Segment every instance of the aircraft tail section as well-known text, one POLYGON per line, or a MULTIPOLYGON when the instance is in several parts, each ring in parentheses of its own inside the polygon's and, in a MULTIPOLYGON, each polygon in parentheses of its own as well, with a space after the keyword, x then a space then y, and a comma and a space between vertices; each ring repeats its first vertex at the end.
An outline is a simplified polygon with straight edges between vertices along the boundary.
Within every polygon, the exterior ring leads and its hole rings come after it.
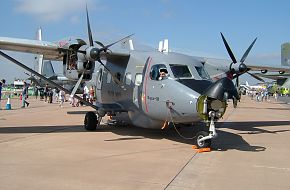
MULTIPOLYGON (((43 75, 49 78, 50 77, 55 76, 55 74, 51 61, 44 61, 43 59, 43 55, 36 55, 35 60, 36 58, 35 67, 35 71, 39 72, 38 73, 43 75)), ((36 39, 40 41, 42 41, 42 30, 40 27, 37 31, 36 35, 36 39)))
POLYGON ((41 74, 49 78, 50 77, 55 76, 55 74, 51 61, 43 61, 42 69, 40 74, 41 74))
POLYGON ((249 87, 250 86, 247 80, 246 82, 246 86, 249 87))
POLYGON ((284 66, 290 66, 290 43, 285 43, 281 45, 281 65, 284 66))

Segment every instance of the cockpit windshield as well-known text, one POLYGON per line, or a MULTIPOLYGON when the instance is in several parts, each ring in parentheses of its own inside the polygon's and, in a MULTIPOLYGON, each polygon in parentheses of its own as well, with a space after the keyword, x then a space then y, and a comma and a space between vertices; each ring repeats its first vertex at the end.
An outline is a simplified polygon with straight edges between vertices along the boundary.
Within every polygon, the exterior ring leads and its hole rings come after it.
POLYGON ((195 66, 195 68, 197 71, 199 75, 202 79, 209 79, 210 78, 208 74, 204 69, 203 67, 195 66))
POLYGON ((192 75, 187 65, 175 65, 171 64, 170 67, 175 78, 191 78, 192 76, 192 75))

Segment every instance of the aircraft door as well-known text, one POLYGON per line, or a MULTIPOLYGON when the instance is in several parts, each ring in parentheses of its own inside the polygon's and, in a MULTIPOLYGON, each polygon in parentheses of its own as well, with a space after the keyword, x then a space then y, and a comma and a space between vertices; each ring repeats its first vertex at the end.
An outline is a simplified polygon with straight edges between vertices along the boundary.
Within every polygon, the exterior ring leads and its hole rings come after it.
POLYGON ((148 78, 146 84, 146 104, 146 110, 147 114, 158 119, 162 119, 166 120, 168 117, 168 109, 166 105, 166 101, 168 100, 168 94, 173 91, 169 89, 168 88, 168 83, 169 83, 167 67, 163 64, 156 64, 151 66, 150 71, 148 74, 148 78))
POLYGON ((134 104, 138 107, 136 108, 142 108, 141 104, 142 102, 142 96, 141 98, 142 94, 142 81, 143 77, 142 73, 136 73, 134 81, 133 99, 134 104))

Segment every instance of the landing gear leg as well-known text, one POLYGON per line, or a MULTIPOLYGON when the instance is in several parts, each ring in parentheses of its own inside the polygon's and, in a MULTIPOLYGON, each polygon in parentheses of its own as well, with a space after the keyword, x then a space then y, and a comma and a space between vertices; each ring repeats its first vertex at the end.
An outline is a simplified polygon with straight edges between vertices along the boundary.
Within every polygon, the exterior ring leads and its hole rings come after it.
POLYGON ((209 132, 203 131, 199 131, 196 136, 196 143, 199 149, 200 148, 209 148, 211 145, 211 139, 216 138, 217 136, 216 130, 215 128, 214 117, 211 117, 210 125, 209 128, 209 132))
POLYGON ((238 102, 237 98, 233 97, 233 107, 236 108, 237 108, 238 102))
POLYGON ((85 116, 84 123, 84 128, 89 131, 93 131, 97 129, 96 128, 100 126, 100 124, 102 117, 100 117, 93 112, 87 112, 85 116))

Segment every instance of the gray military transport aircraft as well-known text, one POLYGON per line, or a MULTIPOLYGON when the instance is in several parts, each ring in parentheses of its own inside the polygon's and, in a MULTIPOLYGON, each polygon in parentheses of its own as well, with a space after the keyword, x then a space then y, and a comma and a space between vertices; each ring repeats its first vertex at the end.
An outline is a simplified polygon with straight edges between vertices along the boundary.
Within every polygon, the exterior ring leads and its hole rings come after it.
POLYGON ((68 94, 72 93, 75 98, 96 109, 96 112, 87 112, 84 121, 84 126, 87 131, 96 130, 100 125, 101 118, 106 115, 115 116, 120 120, 125 121, 139 127, 160 129, 164 126, 181 124, 190 126, 193 122, 204 121, 207 127, 197 132, 194 139, 198 147, 209 147, 212 139, 216 137, 215 122, 219 120, 225 113, 228 99, 238 99, 240 98, 232 79, 248 71, 248 67, 243 63, 255 42, 252 43, 243 56, 239 64, 233 64, 237 63, 230 48, 222 34, 222 38, 232 61, 226 76, 219 79, 213 82, 204 68, 204 58, 196 57, 173 52, 143 51, 131 50, 127 52, 113 52, 108 49, 112 46, 129 39, 131 35, 108 45, 93 40, 87 8, 86 10, 88 35, 89 41, 88 43, 81 39, 71 39, 65 40, 55 43, 44 41, 0 37, 0 49, 38 54, 43 55, 43 59, 48 60, 63 61, 63 73, 68 79, 78 81, 75 88, 72 92, 64 88, 1 51, 0 54, 4 57, 52 85, 64 90, 68 94), (96 87, 96 92, 97 104, 91 104, 73 93, 82 81, 92 81, 96 87), (97 72, 94 72, 96 67, 97 72))

